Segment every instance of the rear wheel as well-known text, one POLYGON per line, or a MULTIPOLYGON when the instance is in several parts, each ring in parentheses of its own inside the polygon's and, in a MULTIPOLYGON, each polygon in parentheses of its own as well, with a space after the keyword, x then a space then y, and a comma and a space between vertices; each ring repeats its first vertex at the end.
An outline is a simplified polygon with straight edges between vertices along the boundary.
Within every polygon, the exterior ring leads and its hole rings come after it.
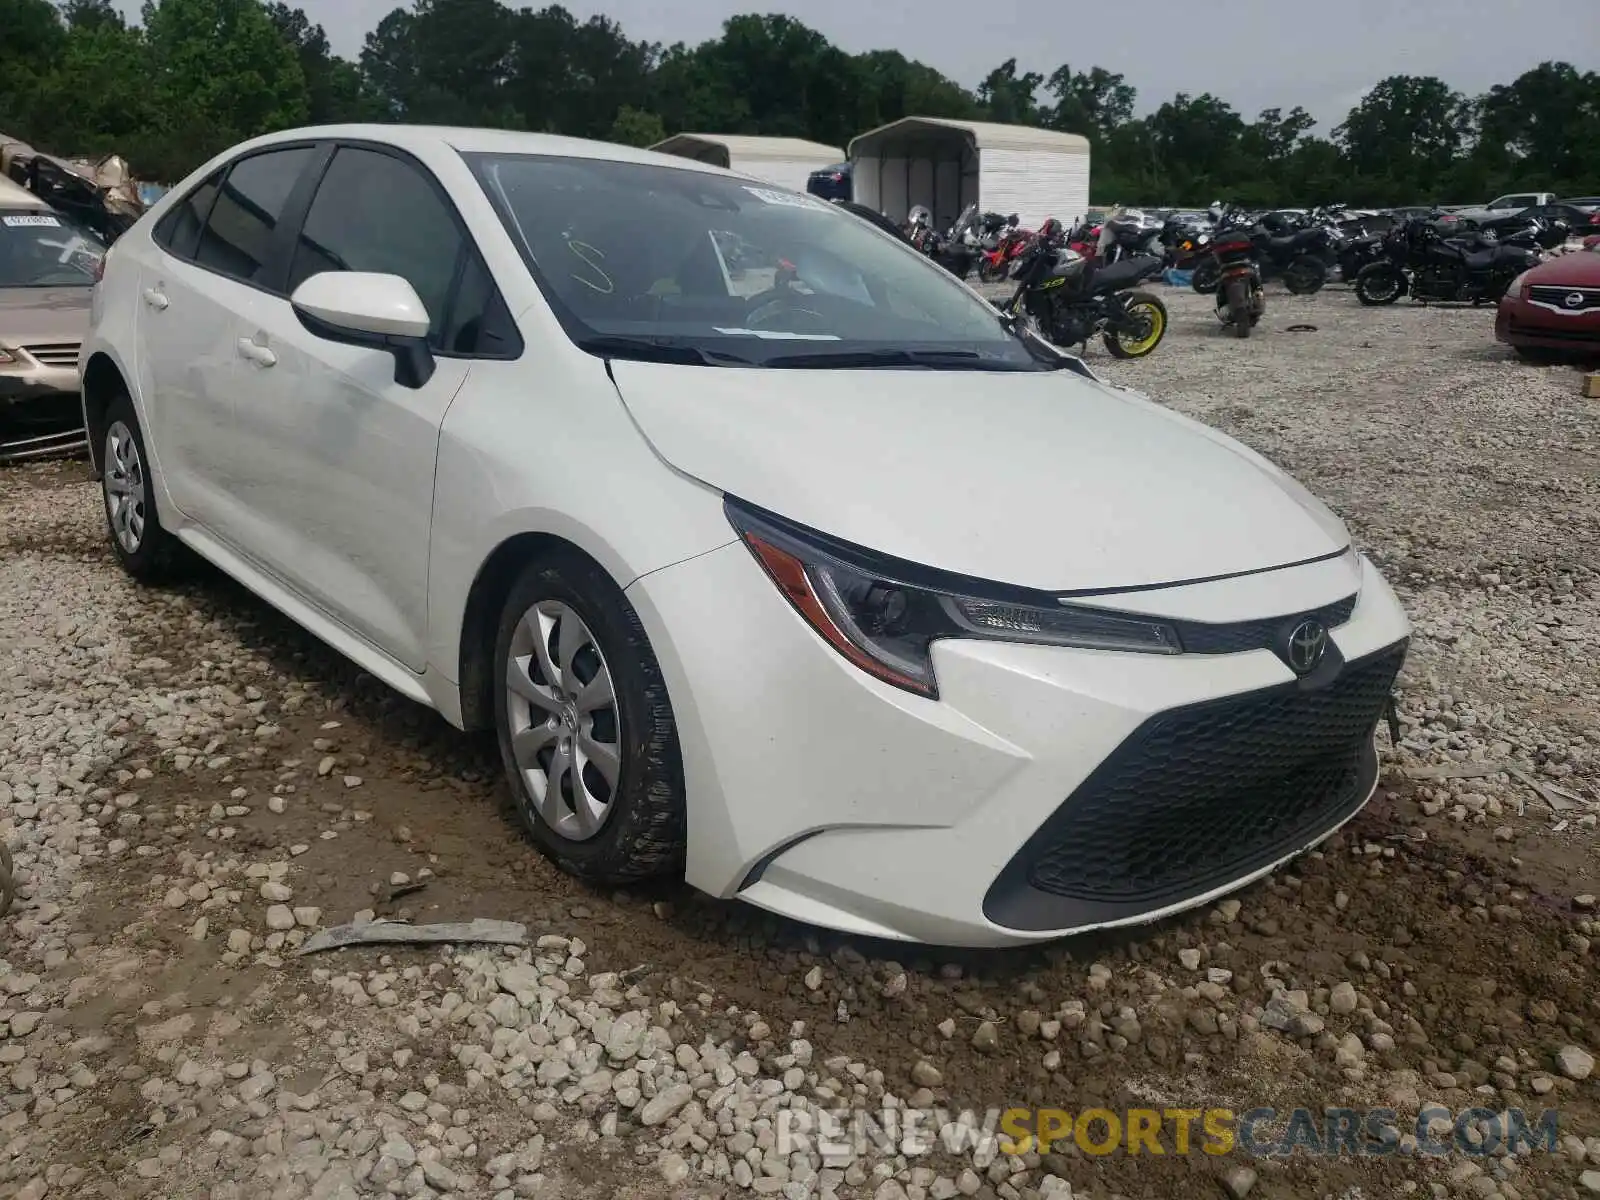
POLYGON ((1405 288, 1404 278, 1400 271, 1389 263, 1377 263, 1365 267, 1357 276, 1354 287, 1358 301, 1365 306, 1380 306, 1394 303, 1399 299, 1405 288))
POLYGON ((1302 255, 1289 263, 1284 272, 1284 284, 1292 294, 1301 295, 1312 294, 1320 290, 1326 281, 1326 265, 1319 259, 1310 255, 1302 255))
POLYGON ((107 408, 105 438, 102 453, 102 492, 113 551, 120 565, 132 576, 145 582, 169 575, 179 558, 180 544, 161 524, 156 505, 153 484, 148 467, 148 456, 132 401, 124 394, 115 397, 107 408))
POLYGON ((1210 294, 1216 291, 1219 281, 1220 269, 1215 259, 1208 256, 1195 266, 1191 279, 1191 288, 1199 294, 1210 294))
POLYGON ((1226 298, 1229 320, 1234 336, 1241 339, 1249 339, 1255 321, 1251 311, 1249 283, 1246 279, 1238 278, 1227 281, 1224 292, 1226 298))
POLYGON ((555 553, 528 565, 513 585, 502 610, 494 658, 496 723, 502 758, 518 812, 539 849, 565 871, 594 882, 621 883, 682 871, 686 839, 686 816, 681 756, 672 711, 661 671, 636 612, 612 579, 599 566, 574 552, 555 553))
POLYGON ((1167 311, 1163 302, 1151 293, 1141 291, 1129 294, 1125 307, 1128 323, 1135 328, 1115 332, 1108 330, 1103 335, 1104 344, 1113 357, 1121 359, 1141 358, 1151 353, 1162 342, 1167 326, 1167 311))

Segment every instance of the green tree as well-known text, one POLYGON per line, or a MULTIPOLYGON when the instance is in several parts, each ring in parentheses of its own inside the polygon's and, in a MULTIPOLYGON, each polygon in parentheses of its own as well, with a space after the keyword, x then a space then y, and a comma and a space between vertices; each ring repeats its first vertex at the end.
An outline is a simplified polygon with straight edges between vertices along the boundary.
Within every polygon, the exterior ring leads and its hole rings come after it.
POLYGON ((147 166, 159 177, 177 178, 209 156, 250 137, 303 123, 308 111, 306 81, 293 49, 282 37, 259 0, 145 0, 143 20, 150 65, 149 87, 157 117, 153 132, 160 135, 161 154, 147 166))
POLYGON ((1508 84, 1493 86, 1480 102, 1480 159, 1497 167, 1507 180, 1514 175, 1517 180, 1504 186, 1569 189, 1592 188, 1590 179, 1600 159, 1600 74, 1578 72, 1570 63, 1546 61, 1508 84))
POLYGON ((1333 132, 1362 191, 1370 195, 1383 194, 1431 197, 1472 133, 1472 105, 1438 78, 1400 75, 1380 80, 1333 132))
POLYGON ((1085 135, 1102 144, 1117 127, 1131 120, 1137 93, 1121 74, 1113 74, 1096 65, 1087 72, 1076 72, 1066 63, 1052 73, 1045 85, 1047 91, 1056 98, 1056 104, 1041 111, 1042 123, 1059 130, 1085 135))
POLYGON ((1045 81, 1043 76, 1036 72, 1017 73, 1017 60, 1013 58, 1007 60, 989 73, 977 90, 978 98, 985 107, 987 118, 992 121, 1011 124, 1039 124, 1041 116, 1036 94, 1045 81))
POLYGON ((517 15, 496 0, 419 0, 413 10, 393 9, 366 38, 360 58, 362 75, 384 113, 399 121, 518 128, 524 124, 509 94, 517 15))
POLYGON ((660 117, 654 113, 624 106, 618 112, 611 126, 607 140, 621 144, 639 147, 646 147, 659 143, 667 136, 660 117))
MULTIPOLYGON (((381 105, 367 95, 358 68, 332 54, 323 26, 310 21, 303 10, 292 7, 280 0, 274 0, 266 6, 266 12, 273 25, 294 51, 306 83, 307 109, 306 120, 312 124, 320 124, 379 119, 383 112, 381 105)), ((105 2, 101 0, 78 0, 85 3, 105 2)))
POLYGON ((1198 198, 1202 196, 1234 198, 1246 176, 1240 145, 1246 123, 1230 105, 1207 92, 1195 97, 1180 92, 1148 118, 1152 150, 1173 195, 1198 198))

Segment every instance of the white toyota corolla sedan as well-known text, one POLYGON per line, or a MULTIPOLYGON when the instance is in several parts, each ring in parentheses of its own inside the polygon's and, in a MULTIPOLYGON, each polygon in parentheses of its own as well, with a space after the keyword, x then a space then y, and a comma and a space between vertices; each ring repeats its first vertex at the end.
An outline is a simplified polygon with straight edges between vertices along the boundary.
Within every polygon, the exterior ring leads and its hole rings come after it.
POLYGON ((701 164, 606 144, 483 130, 353 125, 292 131, 251 141, 204 165, 110 250, 80 360, 84 404, 116 557, 137 578, 157 577, 182 545, 212 562, 379 679, 463 728, 494 727, 520 812, 540 849, 576 876, 613 883, 675 873, 705 891, 860 935, 996 946, 1152 919, 1218 897, 1318 842, 1362 807, 1378 777, 1374 736, 1404 657, 1410 627, 1393 593, 1328 509, 1264 459, 1206 427, 1115 387, 1016 328, 943 270, 835 206, 701 164))

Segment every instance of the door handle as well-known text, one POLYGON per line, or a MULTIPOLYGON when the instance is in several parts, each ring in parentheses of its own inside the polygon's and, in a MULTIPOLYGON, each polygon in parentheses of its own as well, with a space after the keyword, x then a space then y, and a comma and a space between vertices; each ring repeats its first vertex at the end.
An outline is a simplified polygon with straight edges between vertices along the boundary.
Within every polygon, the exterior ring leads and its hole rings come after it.
POLYGON ((271 349, 248 338, 239 338, 237 342, 238 351, 241 356, 263 367, 272 367, 277 360, 275 353, 271 349))
POLYGON ((142 294, 144 301, 148 306, 158 311, 166 309, 169 305, 169 300, 165 294, 155 288, 146 288, 142 294))

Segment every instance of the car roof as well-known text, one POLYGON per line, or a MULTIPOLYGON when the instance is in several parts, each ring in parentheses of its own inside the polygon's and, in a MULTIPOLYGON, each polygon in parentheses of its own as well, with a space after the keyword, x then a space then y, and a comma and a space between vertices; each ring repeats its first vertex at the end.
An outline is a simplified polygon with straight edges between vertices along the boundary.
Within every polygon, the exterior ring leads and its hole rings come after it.
POLYGON ((35 194, 8 178, 0 176, 0 208, 14 209, 19 208, 52 211, 49 204, 35 194))
POLYGON ((475 153, 544 155, 663 166, 731 176, 735 173, 692 159, 601 141, 550 134, 484 128, 370 123, 302 127, 276 132, 230 148, 221 158, 230 159, 246 149, 264 148, 278 142, 317 139, 358 139, 389 145, 421 155, 447 148, 465 154, 475 153))

